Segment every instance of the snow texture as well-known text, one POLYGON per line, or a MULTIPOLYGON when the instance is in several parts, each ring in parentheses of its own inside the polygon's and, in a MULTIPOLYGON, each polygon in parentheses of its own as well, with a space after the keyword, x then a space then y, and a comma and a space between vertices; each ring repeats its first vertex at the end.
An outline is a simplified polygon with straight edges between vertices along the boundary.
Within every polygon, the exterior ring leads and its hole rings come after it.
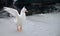
POLYGON ((16 27, 16 23, 14 21, 14 17, 6 18, 0 18, 0 36, 60 36, 59 32, 60 34, 60 13, 50 13, 48 14, 38 14, 30 16, 27 16, 27 19, 25 24, 23 24, 23 31, 21 32, 17 32, 16 27))

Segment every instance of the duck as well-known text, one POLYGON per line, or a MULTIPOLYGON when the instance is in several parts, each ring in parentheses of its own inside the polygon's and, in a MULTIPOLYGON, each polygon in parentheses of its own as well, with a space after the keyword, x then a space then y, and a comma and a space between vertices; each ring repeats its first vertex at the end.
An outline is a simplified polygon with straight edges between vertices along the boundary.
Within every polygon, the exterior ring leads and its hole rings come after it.
POLYGON ((20 13, 20 15, 17 10, 12 8, 6 7, 4 7, 4 10, 11 14, 15 17, 15 21, 17 25, 17 31, 20 32, 22 31, 22 23, 23 25, 26 21, 26 13, 24 12, 28 12, 26 8, 25 9, 25 5, 21 10, 20 13))

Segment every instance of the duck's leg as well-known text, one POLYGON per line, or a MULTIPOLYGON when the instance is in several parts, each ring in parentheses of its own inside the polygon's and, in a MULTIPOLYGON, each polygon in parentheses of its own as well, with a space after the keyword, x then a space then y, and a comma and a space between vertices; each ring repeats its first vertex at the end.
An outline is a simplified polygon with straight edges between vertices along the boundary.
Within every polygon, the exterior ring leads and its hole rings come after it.
POLYGON ((22 32, 22 25, 17 25, 17 30, 18 32, 22 32))

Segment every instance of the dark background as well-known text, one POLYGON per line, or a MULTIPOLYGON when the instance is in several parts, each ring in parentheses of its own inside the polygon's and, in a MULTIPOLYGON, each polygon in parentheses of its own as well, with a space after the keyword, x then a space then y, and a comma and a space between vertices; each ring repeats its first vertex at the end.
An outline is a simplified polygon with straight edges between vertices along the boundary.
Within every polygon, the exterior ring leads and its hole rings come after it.
POLYGON ((4 8, 2 7, 11 7, 18 10, 19 13, 23 6, 24 6, 28 9, 29 13, 26 14, 28 15, 37 14, 44 13, 42 14, 46 13, 50 13, 54 11, 54 10, 58 10, 59 9, 55 7, 56 3, 60 3, 60 0, 17 0, 15 3, 14 0, 0 0, 0 10, 4 8), (14 1, 14 5, 13 3, 14 1), (51 9, 51 10, 50 11, 50 9, 51 9))

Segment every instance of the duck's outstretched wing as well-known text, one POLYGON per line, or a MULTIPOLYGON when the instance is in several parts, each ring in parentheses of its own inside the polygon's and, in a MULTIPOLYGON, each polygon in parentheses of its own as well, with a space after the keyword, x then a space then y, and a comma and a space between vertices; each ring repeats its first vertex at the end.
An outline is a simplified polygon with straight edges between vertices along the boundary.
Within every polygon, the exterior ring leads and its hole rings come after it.
POLYGON ((14 16, 19 16, 19 14, 17 10, 12 8, 7 7, 3 7, 5 8, 3 9, 14 16))

